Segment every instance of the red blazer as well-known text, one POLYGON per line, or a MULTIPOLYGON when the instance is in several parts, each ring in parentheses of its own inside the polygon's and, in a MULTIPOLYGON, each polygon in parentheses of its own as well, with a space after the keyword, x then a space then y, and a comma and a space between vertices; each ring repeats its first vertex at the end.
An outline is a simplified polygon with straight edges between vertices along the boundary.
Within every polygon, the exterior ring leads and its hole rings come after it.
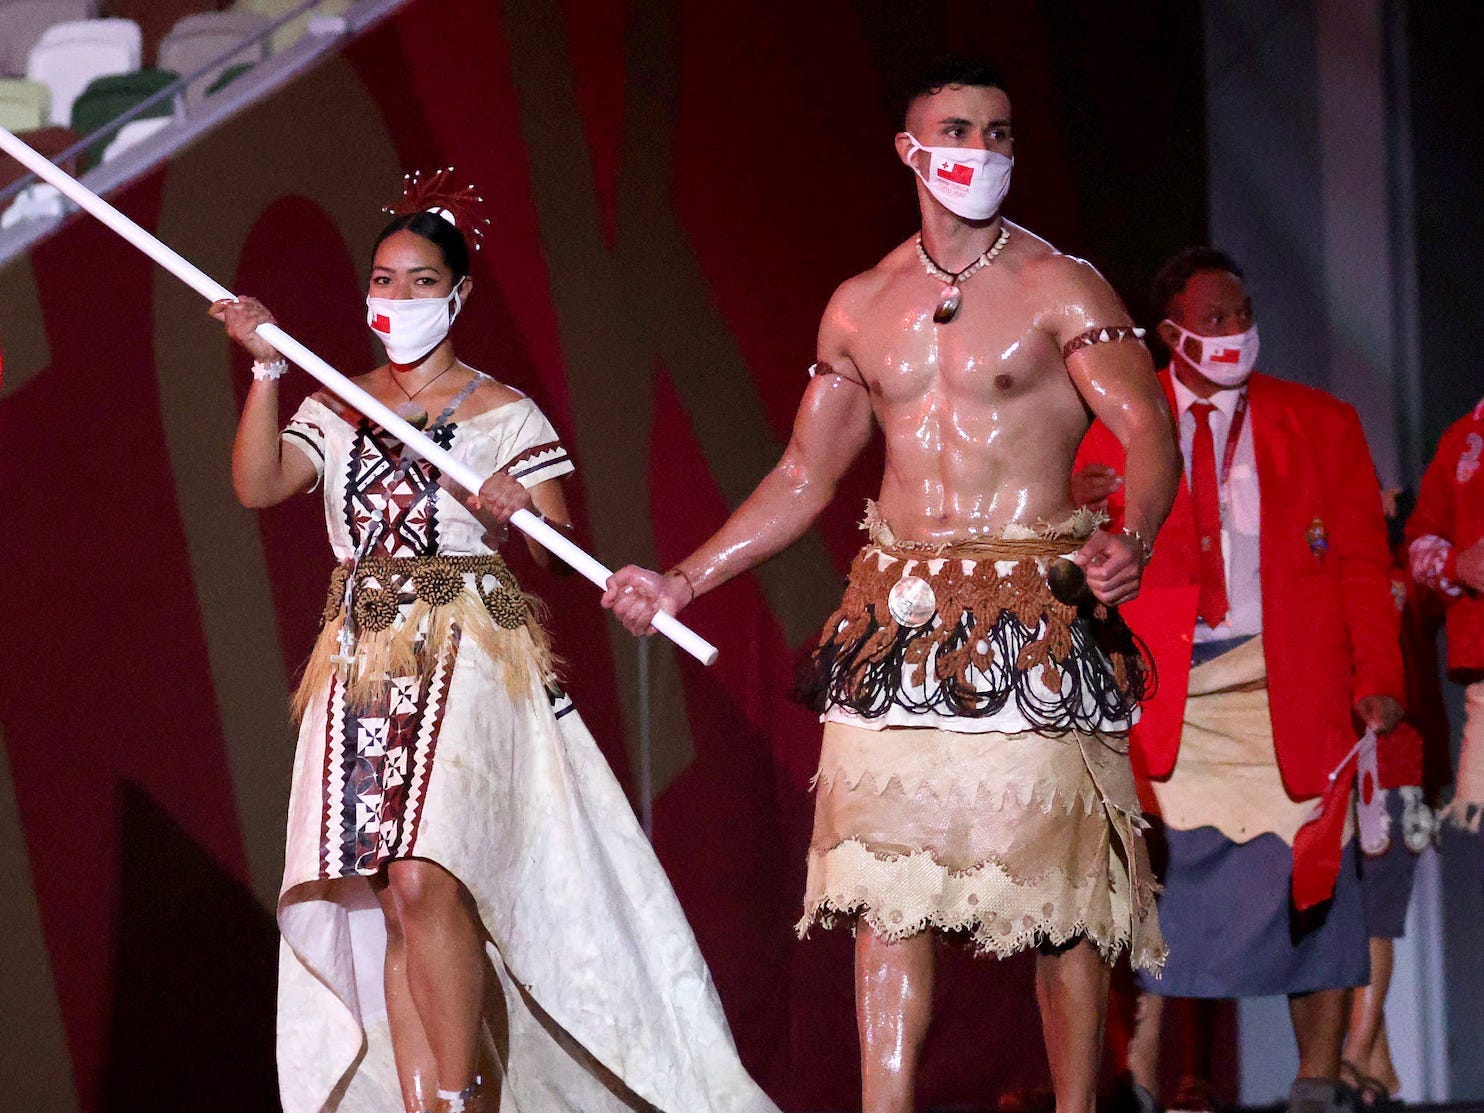
MULTIPOLYGON (((1261 499, 1260 557, 1263 629, 1275 747, 1284 785, 1295 800, 1321 795, 1329 774, 1351 749, 1359 734, 1351 712, 1355 700, 1371 694, 1405 700, 1405 684, 1399 650, 1399 624, 1390 584, 1390 559, 1378 482, 1358 416, 1350 406, 1316 389, 1255 373, 1249 382, 1249 406, 1261 499)), ((1136 762, 1149 777, 1164 779, 1173 771, 1179 746, 1196 616, 1199 575, 1193 504, 1188 485, 1183 478, 1170 516, 1159 534, 1137 599, 1120 610, 1149 646, 1158 671, 1158 687, 1133 733, 1136 762)), ((1077 464, 1107 463, 1123 474, 1123 448, 1105 426, 1095 422, 1079 452, 1077 464)), ((1122 524, 1122 489, 1109 500, 1115 528, 1122 524)), ((1175 409, 1168 368, 1160 380, 1175 409)))
MULTIPOLYGON (((1421 481, 1417 504, 1407 524, 1406 535, 1409 543, 1425 535, 1439 536, 1454 547, 1442 575, 1453 580, 1456 554, 1484 538, 1484 412, 1483 402, 1475 410, 1450 426, 1439 440, 1438 448, 1421 481)), ((1484 669, 1484 595, 1466 588, 1460 596, 1445 597, 1449 669, 1454 678, 1464 683, 1477 678, 1484 669)))

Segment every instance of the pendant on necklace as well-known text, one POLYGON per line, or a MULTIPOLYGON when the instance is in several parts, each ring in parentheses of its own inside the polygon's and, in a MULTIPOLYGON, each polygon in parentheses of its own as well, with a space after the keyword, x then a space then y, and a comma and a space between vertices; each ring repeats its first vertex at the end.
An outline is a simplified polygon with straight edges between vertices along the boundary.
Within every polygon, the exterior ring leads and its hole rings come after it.
POLYGON ((934 311, 933 318, 936 323, 943 324, 952 321, 958 313, 962 301, 961 291, 958 285, 952 284, 946 287, 942 297, 934 311))
POLYGON ((422 430, 428 425, 429 415, 424 408, 409 400, 399 404, 394 408, 393 412, 418 430, 422 430))

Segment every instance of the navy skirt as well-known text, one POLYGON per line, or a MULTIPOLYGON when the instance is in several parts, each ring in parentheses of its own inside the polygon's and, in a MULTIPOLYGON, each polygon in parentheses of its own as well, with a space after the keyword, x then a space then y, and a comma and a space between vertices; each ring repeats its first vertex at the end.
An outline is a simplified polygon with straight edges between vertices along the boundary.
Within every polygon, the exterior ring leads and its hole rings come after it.
POLYGON ((1151 849, 1163 849, 1163 889, 1157 909, 1170 954, 1161 978, 1139 975, 1143 989, 1162 996, 1204 998, 1287 995, 1368 984, 1369 958, 1364 898, 1357 866, 1358 853, 1353 841, 1345 850, 1333 899, 1299 914, 1290 900, 1292 849, 1277 835, 1265 834, 1238 845, 1212 827, 1192 831, 1152 830, 1151 849))
POLYGON ((1418 855, 1407 848, 1402 840, 1402 822, 1403 802, 1398 791, 1392 789, 1387 795, 1387 808, 1391 818, 1391 843, 1386 851, 1376 856, 1360 854, 1359 863, 1368 933, 1371 937, 1396 939, 1403 937, 1406 917, 1414 884, 1418 855))

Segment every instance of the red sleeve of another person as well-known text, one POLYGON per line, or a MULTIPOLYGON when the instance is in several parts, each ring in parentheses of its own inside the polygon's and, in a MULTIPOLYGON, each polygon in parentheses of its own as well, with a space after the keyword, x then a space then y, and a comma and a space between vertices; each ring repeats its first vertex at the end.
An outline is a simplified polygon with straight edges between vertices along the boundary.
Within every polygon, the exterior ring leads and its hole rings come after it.
MULTIPOLYGON (((1484 404, 1472 412, 1446 430, 1420 484, 1417 506, 1409 520, 1406 533, 1409 546, 1427 537, 1440 538, 1453 547, 1443 568, 1429 567, 1427 571, 1434 581, 1440 577, 1450 582, 1452 594, 1436 593, 1446 609, 1449 672, 1455 680, 1468 684, 1484 672, 1484 595, 1456 582, 1457 555, 1484 538, 1484 404)), ((1443 586, 1418 573, 1425 586, 1436 588, 1443 586)), ((1416 547, 1412 548, 1413 570, 1418 567, 1416 547)))
MULTIPOLYGON (((1148 777, 1165 778, 1172 771, 1179 746, 1188 680, 1198 592, 1198 579, 1194 519, 1187 485, 1182 480, 1171 514, 1153 542, 1153 556, 1144 571, 1139 596, 1119 611, 1147 649, 1157 671, 1157 688, 1143 706, 1139 722, 1133 731, 1131 752, 1146 809, 1154 809, 1153 799, 1145 790, 1148 777)), ((1124 474, 1125 452, 1116 438, 1100 421, 1092 426, 1079 451, 1075 466, 1079 470, 1089 464, 1105 464, 1124 474)), ((1123 527, 1124 492, 1121 487, 1108 499, 1109 529, 1123 527)))

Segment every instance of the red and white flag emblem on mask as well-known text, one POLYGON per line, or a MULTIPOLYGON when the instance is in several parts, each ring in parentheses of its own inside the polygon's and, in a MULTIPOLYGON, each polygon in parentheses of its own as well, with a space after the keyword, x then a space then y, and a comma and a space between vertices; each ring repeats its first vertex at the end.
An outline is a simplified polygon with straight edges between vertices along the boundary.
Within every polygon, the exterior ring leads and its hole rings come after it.
POLYGON ((374 314, 371 320, 371 325, 372 329, 378 332, 390 334, 391 326, 390 318, 384 314, 374 314))
POLYGON ((972 184, 974 173, 974 167, 964 163, 944 161, 937 168, 937 176, 953 183, 967 187, 972 184))
POLYGON ((1235 365, 1240 361, 1243 348, 1239 347, 1214 347, 1207 358, 1211 363, 1230 364, 1235 365))

